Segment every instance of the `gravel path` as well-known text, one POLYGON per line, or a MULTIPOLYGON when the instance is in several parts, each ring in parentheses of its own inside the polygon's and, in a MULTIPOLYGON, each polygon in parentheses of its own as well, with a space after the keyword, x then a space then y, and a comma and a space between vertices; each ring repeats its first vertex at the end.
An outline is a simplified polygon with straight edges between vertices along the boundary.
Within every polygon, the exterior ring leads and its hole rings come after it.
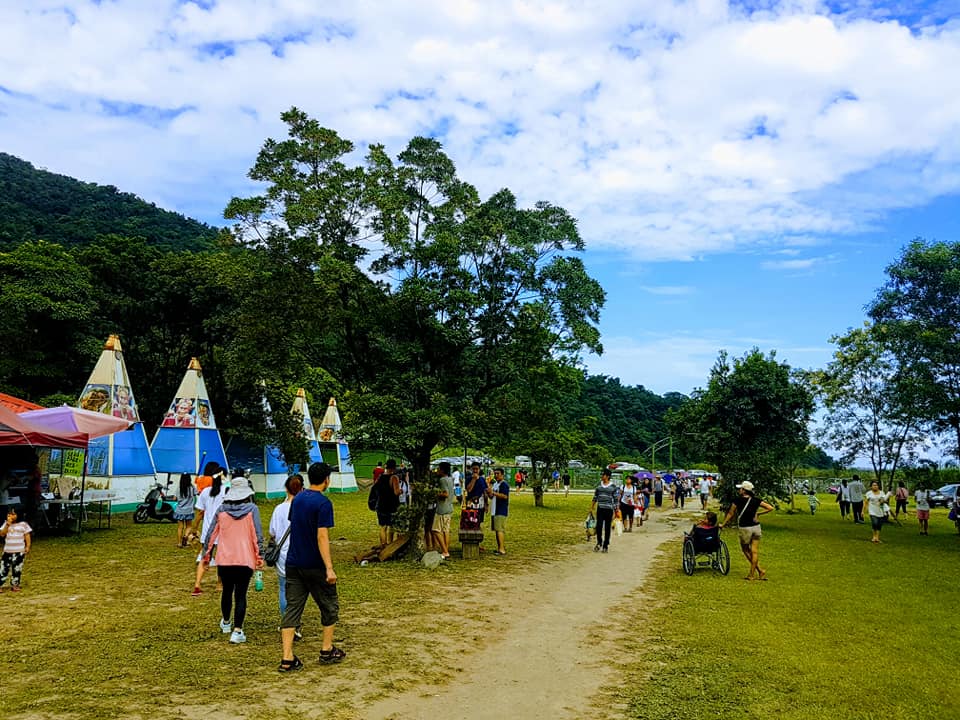
POLYGON ((512 718, 548 718, 558 720, 598 716, 591 705, 602 687, 616 680, 616 643, 609 624, 615 621, 628 595, 634 605, 657 549, 664 541, 677 539, 679 532, 674 524, 663 520, 674 513, 662 510, 641 528, 612 539, 609 554, 593 553, 593 542, 580 545, 575 555, 516 578, 492 600, 503 610, 503 621, 496 638, 489 638, 482 648, 463 657, 463 667, 452 672, 452 682, 427 695, 421 687, 369 706, 363 714, 372 720, 478 720, 512 718))

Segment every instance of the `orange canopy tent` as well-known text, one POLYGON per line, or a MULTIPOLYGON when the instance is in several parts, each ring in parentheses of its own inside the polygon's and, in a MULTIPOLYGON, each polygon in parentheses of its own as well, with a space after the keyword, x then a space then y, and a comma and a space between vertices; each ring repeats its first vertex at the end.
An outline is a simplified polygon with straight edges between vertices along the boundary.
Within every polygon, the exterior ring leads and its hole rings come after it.
POLYGON ((29 410, 41 409, 41 406, 33 403, 4 393, 0 393, 0 405, 4 406, 9 409, 17 413, 23 412, 29 410))

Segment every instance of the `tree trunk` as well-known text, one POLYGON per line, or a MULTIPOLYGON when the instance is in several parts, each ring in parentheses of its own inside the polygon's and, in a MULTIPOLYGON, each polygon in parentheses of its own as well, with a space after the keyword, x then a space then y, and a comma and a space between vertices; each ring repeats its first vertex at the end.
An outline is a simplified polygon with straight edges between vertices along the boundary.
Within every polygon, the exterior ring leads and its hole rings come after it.
POLYGON ((538 471, 538 465, 536 460, 531 457, 531 472, 532 478, 531 487, 533 491, 535 502, 535 507, 544 507, 543 497, 544 491, 542 479, 538 471))

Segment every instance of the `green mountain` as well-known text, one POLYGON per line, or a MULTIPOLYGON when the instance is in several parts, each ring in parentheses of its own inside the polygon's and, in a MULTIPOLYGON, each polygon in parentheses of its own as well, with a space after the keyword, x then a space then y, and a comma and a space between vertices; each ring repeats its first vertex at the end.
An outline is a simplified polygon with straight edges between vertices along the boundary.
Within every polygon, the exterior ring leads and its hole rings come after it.
POLYGON ((211 247, 217 234, 217 229, 174 212, 166 211, 131 194, 119 191, 116 187, 84 182, 36 168, 30 163, 5 153, 0 153, 0 249, 9 249, 29 240, 44 239, 68 247, 88 244, 101 235, 112 234, 144 238, 150 245, 173 250, 201 250, 211 247))

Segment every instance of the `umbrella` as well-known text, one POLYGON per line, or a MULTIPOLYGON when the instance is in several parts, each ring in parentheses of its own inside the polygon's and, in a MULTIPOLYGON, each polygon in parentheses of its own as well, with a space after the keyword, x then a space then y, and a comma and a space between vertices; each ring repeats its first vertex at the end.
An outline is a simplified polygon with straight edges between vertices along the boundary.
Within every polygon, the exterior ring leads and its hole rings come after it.
POLYGON ((101 413, 63 405, 59 407, 28 411, 20 413, 20 417, 26 420, 36 427, 44 428, 54 433, 69 435, 79 435, 88 441, 103 436, 127 429, 133 424, 132 422, 101 413))
MULTIPOLYGON (((105 414, 63 405, 59 407, 21 412, 18 417, 25 419, 34 427, 45 429, 53 434, 80 440, 84 449, 84 461, 81 482, 80 504, 82 508, 84 502, 87 461, 86 447, 90 440, 130 428, 135 422, 118 418, 105 414)), ((80 522, 78 518, 78 534, 80 530, 80 522)))
POLYGON ((662 475, 662 477, 663 481, 667 483, 671 483, 675 480, 676 476, 672 473, 666 473, 662 475))
POLYGON ((653 479, 654 477, 653 473, 648 471, 640 471, 633 474, 632 477, 638 480, 649 479, 653 479))

